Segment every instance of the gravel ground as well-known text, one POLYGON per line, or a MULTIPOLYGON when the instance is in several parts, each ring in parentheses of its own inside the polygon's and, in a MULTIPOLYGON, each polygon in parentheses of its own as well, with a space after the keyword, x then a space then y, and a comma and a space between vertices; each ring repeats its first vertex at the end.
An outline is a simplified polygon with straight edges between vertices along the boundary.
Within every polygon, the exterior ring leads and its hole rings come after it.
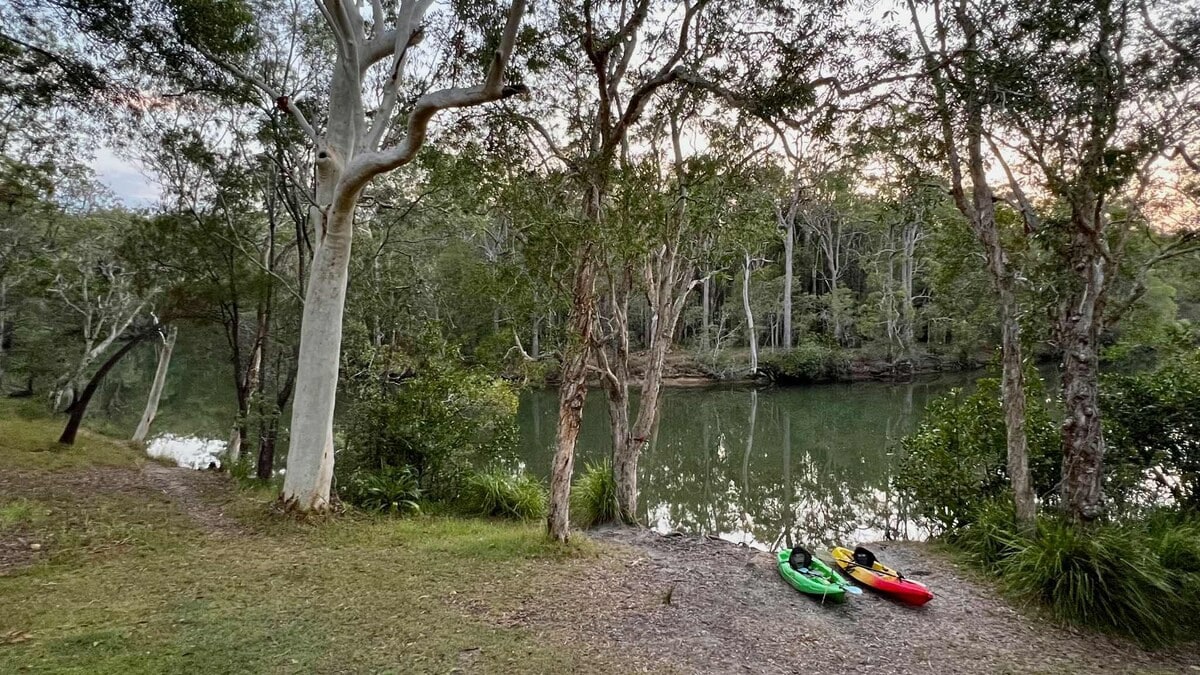
POLYGON ((937 597, 922 609, 904 606, 868 591, 840 605, 824 604, 793 591, 779 576, 771 555, 718 540, 687 536, 662 536, 645 530, 607 529, 592 534, 605 551, 571 589, 547 587, 518 610, 519 622, 585 642, 599 653, 615 650, 641 670, 698 673, 788 672, 805 673, 1010 673, 1189 673, 1200 672, 1200 649, 1148 652, 1127 641, 1064 628, 1022 612, 920 544, 882 542, 871 546, 881 559, 932 588, 937 597))

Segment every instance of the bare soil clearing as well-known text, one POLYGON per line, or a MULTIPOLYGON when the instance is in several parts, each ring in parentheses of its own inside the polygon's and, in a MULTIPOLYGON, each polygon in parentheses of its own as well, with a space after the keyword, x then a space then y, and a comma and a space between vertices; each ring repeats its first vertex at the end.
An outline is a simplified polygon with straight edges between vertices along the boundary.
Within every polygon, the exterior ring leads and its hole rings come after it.
POLYGON ((957 673, 1200 672, 1200 651, 1147 652, 1126 641, 1064 628, 1020 611, 922 544, 880 543, 872 547, 882 558, 932 588, 938 597, 923 608, 906 607, 868 591, 840 605, 824 604, 796 593, 779 578, 773 555, 718 540, 687 536, 663 536, 645 530, 605 529, 592 534, 621 567, 593 566, 573 588, 546 588, 547 598, 532 598, 523 611, 527 623, 549 626, 573 626, 576 637, 602 651, 614 650, 650 669, 665 668, 692 673, 790 672, 819 673, 957 673))
POLYGON ((159 491, 175 504, 206 533, 211 535, 230 536, 248 533, 234 519, 226 515, 223 507, 234 499, 234 495, 230 494, 231 483, 227 476, 211 471, 196 471, 184 468, 167 466, 151 462, 142 466, 141 473, 147 484, 159 491))

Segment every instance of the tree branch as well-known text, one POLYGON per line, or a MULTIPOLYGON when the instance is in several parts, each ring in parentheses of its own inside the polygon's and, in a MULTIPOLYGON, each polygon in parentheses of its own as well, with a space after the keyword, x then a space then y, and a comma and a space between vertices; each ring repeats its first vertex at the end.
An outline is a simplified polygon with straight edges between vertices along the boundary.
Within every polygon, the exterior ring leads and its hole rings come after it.
POLYGON ((383 100, 377 110, 370 130, 367 135, 366 148, 372 151, 378 150, 384 135, 391 124, 391 120, 398 97, 400 82, 406 65, 409 48, 420 43, 424 35, 419 25, 433 0, 422 0, 414 7, 413 3, 404 3, 398 24, 401 28, 396 31, 392 63, 389 71, 388 80, 385 84, 383 100))
POLYGON ((998 146, 990 133, 985 133, 984 136, 988 143, 990 148, 1005 172, 1010 187, 1018 203, 1019 210, 1025 223, 1028 232, 1032 233, 1040 230, 1041 226, 1040 220, 1016 178, 1008 163, 1003 157, 998 146))
POLYGON ((502 99, 529 91, 524 85, 502 86, 503 72, 511 56, 519 26, 525 11, 526 0, 513 0, 500 44, 494 56, 484 84, 473 87, 444 89, 428 93, 419 98, 409 117, 407 136, 399 143, 387 150, 369 151, 356 156, 346 168, 337 188, 335 208, 347 208, 357 194, 372 177, 399 167, 411 161, 424 143, 430 122, 436 113, 445 109, 473 106, 502 99))
POLYGON ((576 170, 576 164, 555 142, 552 136, 546 127, 538 120, 532 117, 516 113, 509 113, 513 118, 526 124, 537 132, 547 144, 553 155, 569 167, 576 170))
POLYGON ((275 106, 286 110, 295 120, 300 127, 314 144, 319 143, 319 137, 308 120, 295 104, 293 97, 286 96, 266 83, 266 81, 219 57, 207 51, 197 47, 198 51, 208 60, 237 78, 257 88, 274 102, 275 106))

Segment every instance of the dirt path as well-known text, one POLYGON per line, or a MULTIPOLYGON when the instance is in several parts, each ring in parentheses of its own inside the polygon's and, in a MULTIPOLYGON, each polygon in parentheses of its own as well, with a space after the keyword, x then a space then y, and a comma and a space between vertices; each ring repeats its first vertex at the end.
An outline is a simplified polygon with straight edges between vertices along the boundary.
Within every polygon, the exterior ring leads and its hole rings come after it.
POLYGON ((141 467, 141 474, 148 485, 161 493, 204 530, 208 534, 220 536, 234 536, 245 533, 243 529, 231 518, 224 513, 223 507, 231 497, 231 486, 229 477, 218 473, 165 465, 149 461, 141 467))
POLYGON ((616 650, 649 670, 671 669, 691 673, 795 672, 844 674, 848 671, 877 673, 1134 672, 1200 672, 1200 654, 1194 652, 1148 653, 1126 642, 1062 628, 1022 614, 989 590, 969 581, 948 562, 912 544, 882 543, 873 547, 880 556, 933 588, 939 596, 924 608, 912 609, 869 593, 840 605, 825 605, 796 593, 779 578, 772 556, 724 542, 684 536, 666 537, 649 532, 622 530, 598 531, 592 537, 606 543, 619 565, 597 565, 572 589, 546 589, 556 597, 530 600, 523 622, 558 630, 564 627, 598 651, 616 650))
MULTIPOLYGON (((145 462, 140 468, 112 467, 94 467, 83 470, 38 471, 0 469, 0 497, 35 499, 44 504, 57 504, 68 510, 80 496, 124 495, 147 501, 161 500, 167 504, 173 504, 207 534, 215 536, 238 536, 246 533, 245 529, 224 513, 224 507, 234 496, 234 487, 225 475, 164 465, 156 462, 145 462)), ((0 576, 31 565, 53 552, 55 545, 51 534, 37 532, 28 526, 20 524, 0 532, 0 576)))

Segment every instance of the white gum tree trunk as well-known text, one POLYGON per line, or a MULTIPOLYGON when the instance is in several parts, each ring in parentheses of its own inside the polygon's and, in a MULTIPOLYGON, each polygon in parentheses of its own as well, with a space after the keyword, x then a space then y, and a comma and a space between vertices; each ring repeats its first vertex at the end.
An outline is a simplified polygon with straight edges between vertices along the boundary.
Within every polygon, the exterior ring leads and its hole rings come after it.
POLYGON ((283 497, 301 511, 320 510, 328 506, 334 465, 333 424, 340 357, 341 331, 351 249, 353 211, 332 214, 324 237, 314 252, 303 312, 296 387, 290 431, 292 441, 289 450, 283 497))
POLYGON ((750 360, 749 367, 751 376, 758 372, 758 354, 757 335, 750 300, 750 276, 752 271, 750 254, 746 253, 744 259, 744 270, 742 289, 743 308, 745 316, 748 336, 748 344, 750 352, 750 360))
POLYGON ((791 349, 793 345, 792 320, 793 267, 794 223, 789 222, 783 227, 784 253, 785 258, 784 273, 784 289, 782 307, 782 348, 791 349))
POLYGON ((295 102, 304 92, 279 91, 248 71, 210 56, 216 64, 259 90, 271 103, 289 112, 316 149, 317 180, 311 213, 317 236, 303 313, 286 475, 281 500, 297 511, 318 511, 329 507, 334 462, 333 419, 338 381, 342 324, 355 212, 362 193, 373 178, 411 162, 424 143, 430 122, 438 111, 484 104, 527 91, 523 85, 504 86, 503 78, 525 10, 526 0, 514 0, 482 85, 434 90, 420 96, 405 115, 397 115, 397 105, 405 98, 400 90, 411 50, 421 41, 423 20, 433 0, 403 0, 395 11, 394 28, 387 29, 387 12, 382 0, 370 0, 370 19, 365 19, 355 0, 318 0, 318 7, 334 40, 337 57, 330 80, 326 128, 318 133, 295 102), (367 74, 375 64, 386 65, 385 81, 376 107, 368 113, 364 105, 364 89, 372 84, 367 74), (406 119, 406 133, 393 133, 399 119, 406 119), (400 139, 389 145, 388 140, 396 136, 400 139))
POLYGON ((793 340, 792 317, 794 274, 794 250, 796 222, 801 201, 801 185, 798 176, 793 179, 792 190, 783 204, 776 204, 776 217, 784 245, 784 286, 782 308, 782 348, 791 349, 794 344, 793 340))
POLYGON ((142 416, 131 440, 137 443, 143 443, 156 416, 168 372, 170 362, 178 333, 178 326, 171 326, 159 353, 156 370, 145 408, 142 416))

